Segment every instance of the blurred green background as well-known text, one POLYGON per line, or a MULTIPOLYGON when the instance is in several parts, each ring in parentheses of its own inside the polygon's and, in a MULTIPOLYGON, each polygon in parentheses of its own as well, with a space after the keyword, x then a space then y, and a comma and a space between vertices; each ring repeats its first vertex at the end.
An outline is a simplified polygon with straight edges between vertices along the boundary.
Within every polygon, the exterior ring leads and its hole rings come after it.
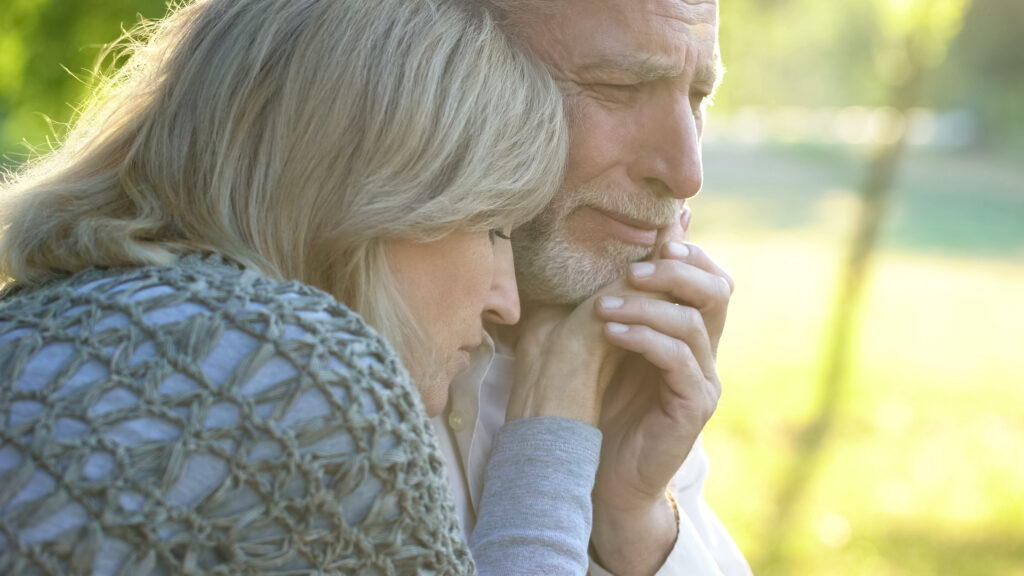
MULTIPOLYGON (((1024 158, 1024 1, 1007 0, 721 0, 722 50, 728 73, 711 112, 705 140, 705 189, 694 202, 692 236, 731 270, 738 284, 719 358, 726 393, 705 437, 714 465, 706 496, 748 556, 757 575, 1024 575, 1024 158)), ((0 14, 0 163, 12 168, 27 157, 28 149, 58 137, 88 85, 100 48, 141 16, 158 18, 167 8, 161 0, 7 0, 0 14)))

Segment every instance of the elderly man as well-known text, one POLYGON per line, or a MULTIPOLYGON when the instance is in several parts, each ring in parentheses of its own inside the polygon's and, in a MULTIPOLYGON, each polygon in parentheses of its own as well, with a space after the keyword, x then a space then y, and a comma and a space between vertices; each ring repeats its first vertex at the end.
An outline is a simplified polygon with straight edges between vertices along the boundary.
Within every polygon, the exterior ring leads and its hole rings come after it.
MULTIPOLYGON (((656 297, 601 299, 606 317, 617 320, 613 329, 664 353, 633 357, 617 371, 604 398, 599 423, 605 438, 593 495, 594 510, 591 546, 591 574, 750 574, 744 558, 702 497, 708 462, 698 436, 716 406, 720 391, 714 360, 733 281, 697 246, 683 242, 690 219, 684 200, 695 195, 703 185, 700 144, 707 100, 719 79, 716 0, 480 0, 496 11, 509 31, 541 57, 563 89, 571 121, 571 141, 565 182, 545 213, 513 235, 525 322, 538 305, 578 303, 616 280, 656 297)), ((452 487, 466 533, 472 532, 493 436, 504 422, 514 374, 515 350, 507 345, 510 335, 505 332, 475 357, 473 367, 453 384, 448 411, 436 423, 450 467, 452 487)))

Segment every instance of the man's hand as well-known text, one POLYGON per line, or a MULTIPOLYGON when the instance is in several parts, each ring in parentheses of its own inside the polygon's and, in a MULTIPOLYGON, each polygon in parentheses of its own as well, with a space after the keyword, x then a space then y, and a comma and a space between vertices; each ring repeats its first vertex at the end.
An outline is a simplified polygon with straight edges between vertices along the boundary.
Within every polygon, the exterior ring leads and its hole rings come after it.
POLYGON ((716 367, 716 355, 733 286, 732 278, 696 245, 672 241, 660 246, 658 259, 633 265, 627 277, 631 286, 647 295, 596 300, 595 311, 606 322, 605 335, 609 343, 633 353, 619 365, 604 396, 600 424, 604 436, 601 461, 594 492, 594 527, 591 539, 601 564, 616 575, 651 574, 661 566, 672 547, 676 535, 674 515, 665 494, 666 487, 690 451, 702 429, 715 410, 722 390, 716 367))

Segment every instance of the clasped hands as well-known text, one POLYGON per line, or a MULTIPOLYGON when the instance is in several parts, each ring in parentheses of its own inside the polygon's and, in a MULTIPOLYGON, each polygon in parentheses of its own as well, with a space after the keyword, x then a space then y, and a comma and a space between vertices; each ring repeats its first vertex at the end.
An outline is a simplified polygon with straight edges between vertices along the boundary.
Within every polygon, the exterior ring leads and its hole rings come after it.
POLYGON ((507 411, 508 420, 533 416, 556 416, 580 420, 599 427, 603 434, 601 459, 594 490, 594 519, 592 543, 602 565, 616 575, 653 573, 663 562, 676 538, 675 517, 664 491, 717 407, 721 388, 716 366, 717 351, 734 282, 700 247, 686 242, 687 231, 678 226, 661 233, 654 259, 631 265, 628 273, 576 307, 546 306, 525 310, 517 344, 517 375, 507 411))

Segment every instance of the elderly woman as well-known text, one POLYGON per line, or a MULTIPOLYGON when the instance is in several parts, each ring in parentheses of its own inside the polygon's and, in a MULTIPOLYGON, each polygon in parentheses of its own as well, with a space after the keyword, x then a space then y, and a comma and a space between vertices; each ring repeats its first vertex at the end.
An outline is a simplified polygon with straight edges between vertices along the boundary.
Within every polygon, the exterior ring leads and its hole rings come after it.
POLYGON ((0 305, 0 574, 321 574, 472 573, 505 572, 585 572, 592 485, 601 436, 582 421, 528 417, 505 426, 490 464, 514 490, 486 495, 471 548, 459 531, 429 417, 442 411, 450 382, 481 338, 481 322, 514 323, 520 313, 507 233, 546 205, 560 178, 567 138, 558 90, 543 68, 499 32, 486 13, 446 0, 199 0, 127 37, 124 65, 100 87, 60 147, 5 180, 0 215, 0 271, 6 283, 0 305))

